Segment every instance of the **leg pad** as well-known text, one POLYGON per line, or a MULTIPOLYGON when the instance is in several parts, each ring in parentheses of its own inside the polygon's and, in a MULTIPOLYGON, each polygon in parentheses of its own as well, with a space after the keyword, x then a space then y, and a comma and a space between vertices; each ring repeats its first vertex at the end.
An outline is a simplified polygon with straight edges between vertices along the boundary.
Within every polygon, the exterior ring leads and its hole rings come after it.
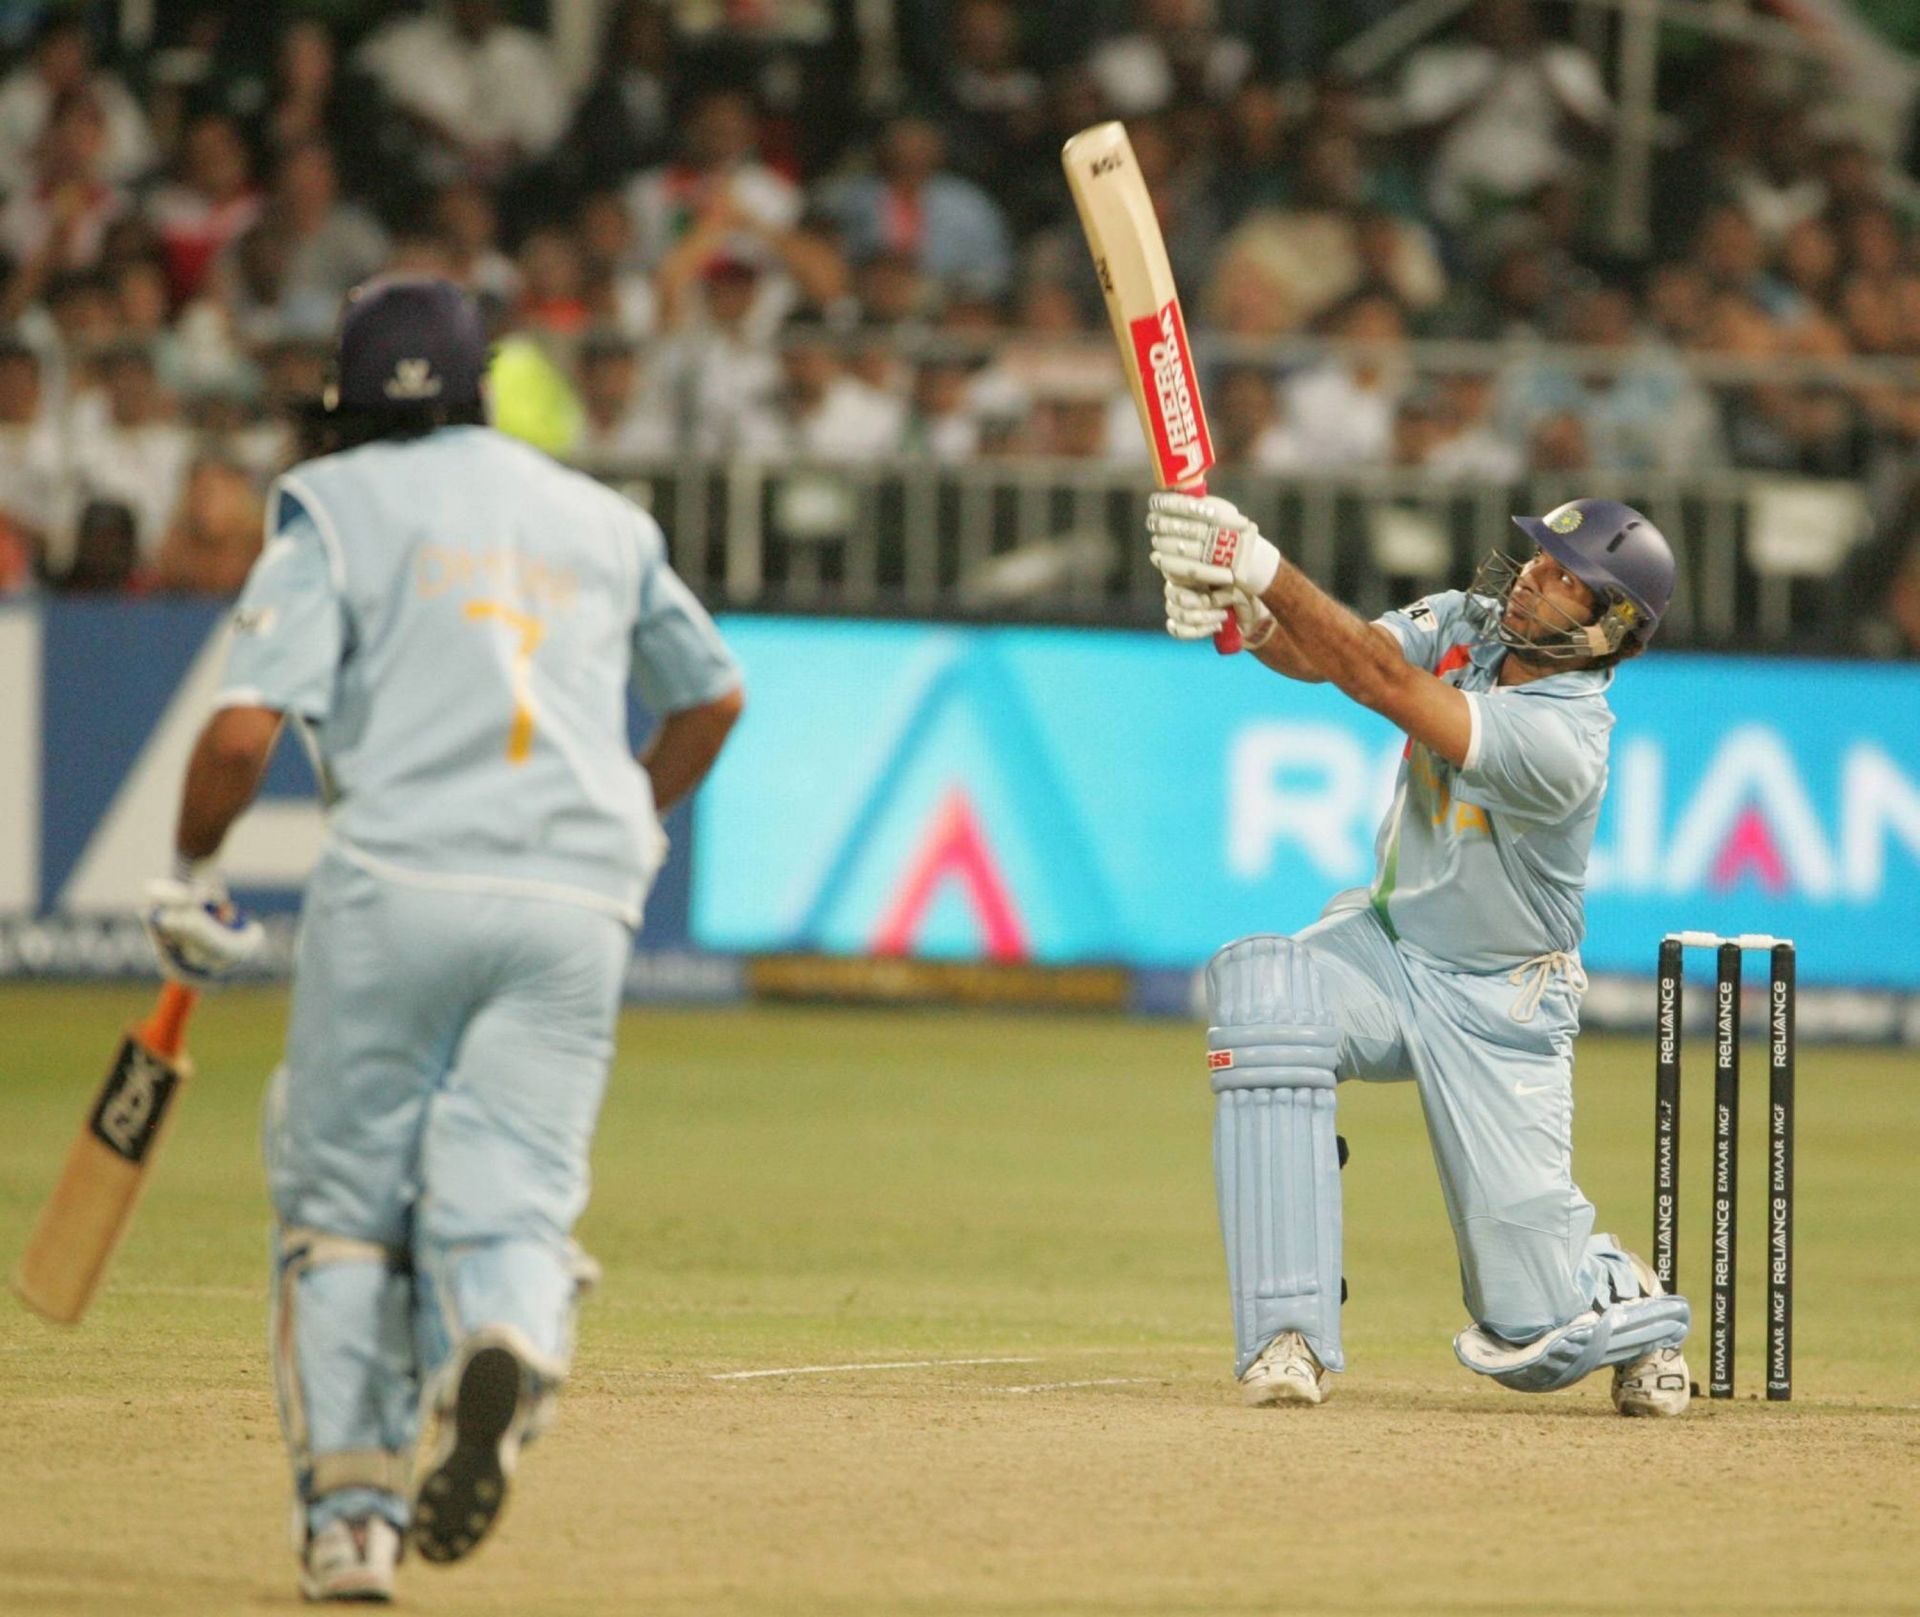
POLYGON ((1617 1303, 1603 1310, 1593 1310, 1525 1345, 1511 1345, 1474 1325, 1455 1338, 1455 1353, 1463 1365, 1516 1391, 1549 1392, 1572 1385, 1597 1368, 1630 1361, 1659 1348, 1682 1344, 1690 1328, 1690 1309, 1684 1297, 1653 1296, 1617 1303))
POLYGON ((1341 1296, 1340 1147, 1333 1125, 1339 1036, 1311 955, 1284 937, 1253 937, 1228 946, 1209 964, 1209 1068, 1216 1099, 1214 1162, 1236 1337, 1236 1373, 1243 1373, 1274 1336, 1287 1329, 1302 1331, 1322 1364, 1334 1371, 1345 1367, 1338 1328, 1341 1296))

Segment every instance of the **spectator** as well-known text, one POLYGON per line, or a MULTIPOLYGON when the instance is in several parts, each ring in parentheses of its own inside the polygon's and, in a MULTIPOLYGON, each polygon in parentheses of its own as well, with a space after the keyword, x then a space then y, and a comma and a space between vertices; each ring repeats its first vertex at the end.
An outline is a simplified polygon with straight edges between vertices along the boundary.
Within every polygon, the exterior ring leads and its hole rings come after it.
POLYGON ((1270 84, 1252 81, 1242 86, 1226 107, 1215 184, 1224 219, 1231 225, 1256 208, 1285 208, 1292 200, 1288 119, 1280 92, 1270 84))
POLYGON ((578 187, 608 185, 665 160, 669 150, 675 39, 665 0, 618 0, 608 14, 596 77, 586 92, 562 148, 570 180, 578 187))
POLYGON ((1244 40, 1216 29, 1214 0, 1135 0, 1133 30, 1098 44, 1088 58, 1088 68, 1105 104, 1119 117, 1132 118, 1161 111, 1180 101, 1227 102, 1247 79, 1252 67, 1252 52, 1244 40))
POLYGON ((928 459, 943 465, 964 465, 975 459, 982 449, 982 432, 970 396, 970 381, 976 367, 971 361, 952 356, 938 356, 923 361, 915 371, 908 411, 899 446, 903 454, 928 459))
POLYGON ((68 593, 114 595, 128 592, 140 579, 135 513, 123 503, 109 500, 91 500, 83 507, 77 521, 72 560, 60 577, 60 588, 68 593))
MULTIPOLYGON (((803 211, 800 193, 790 182, 756 159, 753 107, 747 96, 737 91, 717 91, 700 98, 687 116, 682 156, 639 176, 627 194, 634 225, 636 267, 655 270, 670 250, 704 219, 719 215, 774 231, 790 228, 803 211)), ((719 250, 769 268, 769 254, 760 240, 720 241, 719 250)))
POLYGON ((11 72, 0 85, 0 189, 13 194, 33 184, 32 158, 55 108, 65 96, 89 93, 104 123, 99 173, 104 181, 117 185, 131 183, 152 167, 153 152, 146 121, 134 99, 115 75, 94 68, 92 39, 84 20, 71 13, 49 17, 39 35, 32 60, 11 72))
POLYGON ((551 149, 565 129, 567 106, 563 84, 546 42, 539 35, 504 22, 498 0, 435 0, 424 13, 383 23, 360 48, 356 60, 396 108, 412 121, 419 135, 418 173, 429 184, 441 185, 462 177, 494 184, 551 149))
POLYGON ((333 319, 345 294, 380 268, 389 254, 386 233, 362 207, 341 200, 333 152, 324 142, 315 140, 289 146, 281 155, 269 207, 286 239, 287 262, 280 309, 281 319, 300 330, 310 330, 333 319))
POLYGON ((498 212, 489 189, 469 179, 455 179, 434 194, 432 220, 448 259, 445 273, 476 294, 511 303, 519 296, 520 276, 512 260, 500 249, 498 212))
MULTIPOLYGON (((1300 152, 1294 200, 1285 207, 1252 211, 1223 244, 1205 306, 1218 317, 1223 307, 1247 296, 1242 283, 1251 278, 1268 283, 1268 305, 1283 322, 1265 335, 1307 328, 1327 311, 1364 288, 1384 291, 1409 308, 1431 308, 1445 292, 1445 279, 1431 238, 1420 225, 1365 206, 1366 174, 1359 145, 1351 136, 1321 131, 1309 137, 1300 152)), ((1235 329, 1248 330, 1245 320, 1238 320, 1235 329)))
POLYGON ((315 333, 331 325, 331 312, 325 322, 304 323, 313 311, 300 309, 288 298, 292 245, 284 225, 270 214, 259 219, 224 252, 214 266, 206 298, 200 301, 219 310, 238 342, 249 345, 267 341, 289 326, 291 315, 296 329, 315 333))
POLYGON ((63 439, 44 402, 40 360, 30 347, 11 336, 0 336, 0 549, 13 557, 12 567, 0 566, 0 575, 33 565, 53 571, 66 564, 73 489, 63 439))
POLYGON ((1840 266, 1840 248, 1834 232, 1824 219, 1805 218, 1788 227, 1781 241, 1777 261, 1780 280, 1793 298, 1790 317, 1795 323, 1813 316, 1831 314, 1835 304, 1840 266))
POLYGON ((194 461, 188 473, 179 507, 161 542, 152 567, 152 587, 163 592, 228 597, 238 594, 260 549, 264 504, 249 477, 236 464, 206 454, 194 461))
POLYGON ((1570 341, 1597 356, 1587 367, 1567 358, 1543 356, 1523 364, 1509 386, 1509 404, 1517 436, 1528 438, 1550 417, 1571 414, 1582 421, 1589 463, 1601 470, 1680 472, 1707 459, 1712 452, 1713 412, 1711 403, 1689 380, 1677 356, 1642 340, 1631 295, 1617 289, 1596 287, 1573 301, 1568 334, 1570 341))
POLYGON ((883 251, 868 259, 855 274, 855 294, 863 321, 885 327, 910 326, 928 321, 938 305, 937 289, 921 271, 917 261, 903 252, 883 251))
POLYGON ((1534 426, 1528 438, 1528 462, 1532 471, 1546 474, 1585 472, 1592 467, 1584 421, 1575 413, 1562 412, 1542 417, 1534 426))
POLYGON ((1760 125, 1758 149, 1752 160, 1738 167, 1730 177, 1729 191, 1769 248, 1776 247, 1794 226, 1819 216, 1827 204, 1827 186, 1819 172, 1818 153, 1808 131, 1805 109, 1794 106, 1774 107, 1760 125))
POLYGON ((1698 342, 1706 328, 1712 299, 1712 287, 1705 273, 1696 263, 1680 261, 1656 266, 1648 280, 1646 298, 1654 332, 1662 340, 1681 349, 1691 348, 1698 342))
POLYGON ((1399 95, 1401 129, 1434 153, 1428 168, 1428 195, 1434 216, 1447 226, 1460 227, 1517 202, 1568 169, 1582 140, 1606 126, 1611 109, 1597 64, 1578 47, 1546 42, 1539 33, 1534 8, 1523 0, 1478 0, 1469 17, 1470 41, 1423 45, 1409 56, 1399 95))
POLYGON ((1043 85, 1038 75, 1020 61, 1020 19, 1010 0, 957 0, 950 17, 951 58, 939 82, 944 101, 942 121, 959 172, 990 189, 1032 155, 1044 132, 1043 85))
POLYGON ((1308 464, 1323 467, 1384 464, 1391 452, 1394 422, 1408 384, 1405 355, 1406 325, 1403 312, 1390 297, 1366 292, 1335 311, 1324 322, 1325 331, 1344 345, 1342 350, 1292 380, 1286 387, 1286 416, 1296 426, 1308 464))
POLYGON ((652 279, 632 266, 633 226, 622 195, 617 190, 593 191, 582 200, 574 225, 583 260, 587 300, 595 323, 613 327, 632 340, 652 335, 660 321, 659 300, 652 279))
POLYGON ((106 128, 94 92, 84 89, 67 94, 53 109, 35 149, 33 182, 9 198, 0 213, 0 249, 16 266, 2 299, 5 318, 14 318, 35 300, 52 277, 93 268, 101 261, 107 228, 127 205, 124 196, 100 176, 106 128))
POLYGON ((761 276, 753 264, 733 258, 707 259, 699 277, 699 297, 670 300, 663 285, 663 308, 668 309, 671 335, 659 350, 658 364, 683 423, 682 443, 695 453, 710 456, 731 453, 739 440, 741 418, 779 385, 781 370, 772 348, 772 333, 754 316, 761 276))
POLYGON ((572 233, 556 226, 532 231, 523 243, 518 261, 520 293, 516 308, 516 323, 525 331, 570 339, 579 335, 588 323, 589 311, 585 296, 585 270, 579 243, 572 233))
POLYGON ((184 305, 199 293, 219 255, 259 219, 263 204, 253 182, 250 154, 233 119, 222 113, 205 113, 194 119, 185 133, 178 180, 163 184, 150 199, 146 209, 160 241, 175 306, 184 305))
POLYGON ((1228 370, 1208 392, 1212 434, 1219 463, 1224 467, 1270 473, 1296 473, 1311 467, 1304 443, 1284 418, 1274 375, 1263 366, 1241 365, 1228 370))
POLYGON ((790 333, 780 355, 781 388, 750 407, 741 417, 737 451, 763 457, 840 461, 868 460, 894 453, 902 438, 903 418, 899 402, 847 373, 842 367, 833 340, 817 329, 796 329, 790 333))
POLYGON ((1012 257, 1006 223, 997 205, 973 183, 943 170, 944 142, 936 126, 922 118, 896 118, 882 133, 877 174, 845 181, 827 191, 822 204, 841 226, 848 253, 856 265, 886 250, 908 256, 934 281, 993 295, 1003 292, 1011 281, 1012 257))
POLYGON ((584 410, 583 428, 568 458, 590 469, 617 469, 637 461, 673 455, 677 436, 668 404, 648 384, 636 345, 623 331, 603 328, 590 333, 580 347, 577 370, 579 392, 584 410))
POLYGON ((1785 287, 1767 271, 1767 249, 1757 229, 1741 209, 1730 203, 1711 207, 1700 222, 1689 255, 1703 271, 1711 287, 1718 293, 1732 293, 1753 300, 1771 318, 1785 318, 1792 313, 1792 297, 1785 287))
POLYGON ((170 403, 160 388, 152 352, 136 344, 120 344, 108 351, 102 363, 103 399, 86 396, 75 402, 70 420, 75 474, 84 497, 118 500, 134 511, 141 558, 153 557, 172 518, 193 452, 191 434, 173 419, 170 403))
POLYGON ((317 142, 332 147, 345 136, 357 132, 341 126, 338 97, 338 63, 333 37, 324 23, 312 18, 296 18, 286 24, 275 46, 275 69, 267 106, 261 118, 256 145, 274 160, 295 149, 317 142))
POLYGON ((1462 370, 1440 379, 1436 438, 1427 448, 1423 464, 1429 475, 1442 480, 1510 484, 1518 480, 1524 469, 1524 458, 1515 444, 1495 427, 1496 386, 1491 373, 1462 370))

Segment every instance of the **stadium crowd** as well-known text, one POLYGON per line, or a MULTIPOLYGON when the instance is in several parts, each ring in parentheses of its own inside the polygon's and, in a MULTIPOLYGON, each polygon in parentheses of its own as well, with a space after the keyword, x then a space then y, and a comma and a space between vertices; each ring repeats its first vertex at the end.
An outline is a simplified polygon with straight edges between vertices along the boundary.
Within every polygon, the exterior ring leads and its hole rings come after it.
MULTIPOLYGON (((1561 8, 1488 0, 1363 80, 1339 72, 1332 47, 1393 8, 1383 0, 1265 6, 1233 0, 898 0, 887 76, 837 0, 722 6, 710 0, 610 0, 598 64, 573 87, 547 39, 500 0, 435 0, 419 10, 321 0, 308 7, 164 6, 154 48, 111 62, 82 14, 46 8, 0 85, 0 587, 231 593, 256 552, 264 484, 293 455, 345 291, 380 270, 447 273, 481 294, 498 331, 500 424, 591 468, 669 455, 1137 459, 1140 448, 1056 156, 1063 136, 1106 115, 1128 119, 1194 319, 1215 338, 1206 389, 1223 462, 1268 472, 1379 466, 1506 483, 1536 471, 1666 472, 1721 465, 1868 480, 1910 476, 1920 438, 1920 386, 1896 367, 1821 363, 1920 358, 1920 189, 1899 159, 1856 128, 1847 96, 1804 63, 1702 40, 1665 67, 1645 252, 1625 252, 1605 227, 1615 91, 1561 8)), ((1892 570, 1895 611, 1920 646, 1920 569, 1892 570)))

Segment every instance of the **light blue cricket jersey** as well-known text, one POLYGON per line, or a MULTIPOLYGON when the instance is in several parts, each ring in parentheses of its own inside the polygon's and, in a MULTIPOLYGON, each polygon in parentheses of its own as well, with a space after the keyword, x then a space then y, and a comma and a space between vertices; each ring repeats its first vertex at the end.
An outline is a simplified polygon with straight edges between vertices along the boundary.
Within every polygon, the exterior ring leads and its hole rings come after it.
POLYGON ((329 780, 331 848, 383 876, 433 885, 549 896, 606 910, 634 925, 665 849, 647 778, 628 744, 626 694, 630 684, 656 716, 717 699, 741 683, 738 667, 703 608, 669 568, 659 525, 620 495, 485 427, 451 427, 412 441, 369 444, 295 466, 270 494, 269 540, 242 593, 218 703, 272 708, 309 722, 329 780))
POLYGON ((1439 675, 1469 695, 1473 724, 1467 760, 1459 769, 1418 742, 1408 743, 1391 808, 1377 838, 1372 907, 1396 941, 1433 966, 1476 972, 1504 970, 1551 951, 1576 952, 1584 934, 1584 884, 1596 824, 1608 777, 1609 738, 1614 719, 1605 695, 1614 671, 1576 670, 1501 689, 1494 683, 1507 650, 1493 638, 1493 602, 1456 591, 1437 594, 1377 620, 1397 637, 1409 661, 1439 675))

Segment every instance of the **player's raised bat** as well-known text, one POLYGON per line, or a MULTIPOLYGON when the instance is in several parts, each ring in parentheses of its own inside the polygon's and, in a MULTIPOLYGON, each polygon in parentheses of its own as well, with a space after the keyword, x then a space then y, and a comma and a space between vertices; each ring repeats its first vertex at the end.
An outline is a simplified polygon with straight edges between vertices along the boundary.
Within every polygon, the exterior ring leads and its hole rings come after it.
MULTIPOLYGON (((1179 299, 1152 199, 1123 124, 1111 121, 1081 131, 1064 143, 1062 162, 1092 256, 1160 486, 1200 495, 1214 458, 1179 299)), ((1241 649, 1238 621, 1231 613, 1215 638, 1216 649, 1226 654, 1241 649)))
POLYGON ((83 1315, 129 1222, 178 1091, 192 1072, 184 1051, 184 1027, 196 997, 191 989, 169 982, 146 1021, 127 1033, 68 1153, 61 1175, 41 1212, 11 1283, 22 1300, 54 1322, 73 1324, 83 1315))

